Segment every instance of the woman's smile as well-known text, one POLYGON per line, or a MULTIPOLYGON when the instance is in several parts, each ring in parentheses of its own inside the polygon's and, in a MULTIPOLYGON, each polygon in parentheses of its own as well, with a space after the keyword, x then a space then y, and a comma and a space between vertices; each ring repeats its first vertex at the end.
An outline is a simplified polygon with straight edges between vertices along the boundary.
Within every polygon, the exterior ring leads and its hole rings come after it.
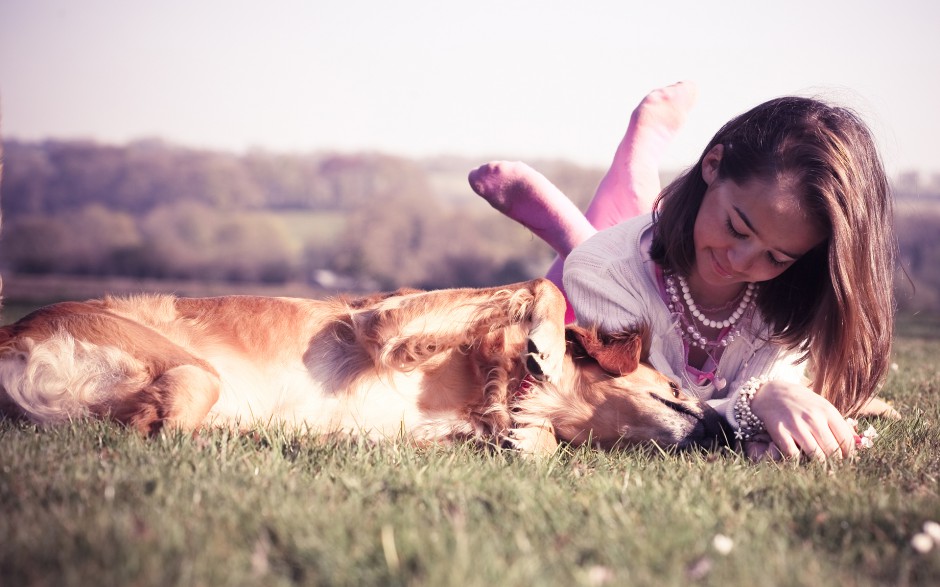
POLYGON ((712 261, 714 271, 720 278, 730 280, 734 278, 734 274, 723 267, 720 261, 718 261, 717 255, 713 249, 710 253, 712 261))

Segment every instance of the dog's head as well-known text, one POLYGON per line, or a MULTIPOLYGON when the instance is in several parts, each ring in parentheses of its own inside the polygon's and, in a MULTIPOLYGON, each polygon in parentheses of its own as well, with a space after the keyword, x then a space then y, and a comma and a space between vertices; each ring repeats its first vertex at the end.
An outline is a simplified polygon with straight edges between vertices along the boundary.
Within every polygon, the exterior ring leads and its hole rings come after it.
POLYGON ((609 448, 652 441, 664 445, 685 447, 695 445, 712 445, 726 441, 729 436, 729 430, 723 418, 704 402, 683 392, 679 384, 652 368, 647 362, 650 339, 649 331, 645 326, 629 332, 603 334, 594 329, 570 326, 565 330, 569 355, 574 374, 564 385, 571 388, 573 403, 556 412, 552 420, 559 437, 579 444, 587 441, 604 448, 609 448))

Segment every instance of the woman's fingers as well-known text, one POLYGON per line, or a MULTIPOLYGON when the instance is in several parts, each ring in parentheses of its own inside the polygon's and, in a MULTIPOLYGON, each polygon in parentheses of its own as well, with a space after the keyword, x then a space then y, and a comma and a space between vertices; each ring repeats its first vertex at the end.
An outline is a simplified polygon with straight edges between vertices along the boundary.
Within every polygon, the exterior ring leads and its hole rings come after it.
POLYGON ((801 453, 801 446, 796 440, 789 429, 781 424, 776 426, 767 428, 775 446, 783 458, 790 459, 798 458, 801 453))
POLYGON ((839 450, 842 457, 847 458, 854 454, 856 447, 855 439, 857 434, 855 430, 840 414, 838 418, 829 420, 830 429, 837 441, 839 446, 839 450))
POLYGON ((773 381, 763 385, 752 401, 752 410, 763 420, 768 433, 779 451, 785 458, 796 458, 802 455, 821 461, 831 458, 840 459, 851 455, 855 447, 855 432, 852 427, 831 403, 805 386, 779 381, 773 381))
POLYGON ((851 456, 855 449, 855 432, 850 425, 846 424, 840 415, 833 419, 783 420, 768 428, 768 434, 764 439, 745 443, 744 448, 746 456, 755 463, 770 460, 776 461, 799 458, 805 456, 821 462, 830 459, 840 460, 851 456))

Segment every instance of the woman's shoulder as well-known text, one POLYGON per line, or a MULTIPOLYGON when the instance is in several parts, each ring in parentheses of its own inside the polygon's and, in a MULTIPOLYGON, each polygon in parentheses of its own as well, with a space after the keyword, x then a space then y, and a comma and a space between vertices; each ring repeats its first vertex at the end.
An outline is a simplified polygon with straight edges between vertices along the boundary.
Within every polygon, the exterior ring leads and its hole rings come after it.
POLYGON ((581 288, 616 291, 625 290, 634 291, 634 295, 645 296, 655 292, 655 275, 649 255, 648 239, 643 236, 649 232, 651 218, 649 214, 633 218, 597 233, 573 250, 564 264, 564 281, 566 289, 576 291, 581 288))
POLYGON ((606 331, 618 331, 641 322, 656 322, 665 307, 658 309, 659 292, 648 251, 648 243, 644 250, 645 235, 650 227, 650 215, 631 219, 596 234, 573 250, 565 262, 563 276, 565 290, 580 324, 592 324, 606 331))

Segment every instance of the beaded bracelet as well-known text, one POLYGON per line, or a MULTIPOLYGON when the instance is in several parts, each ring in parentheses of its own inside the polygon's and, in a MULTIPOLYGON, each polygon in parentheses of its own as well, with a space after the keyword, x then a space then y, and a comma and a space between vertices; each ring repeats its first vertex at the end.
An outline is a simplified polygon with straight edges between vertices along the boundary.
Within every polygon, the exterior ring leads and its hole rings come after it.
POLYGON ((738 398, 733 405, 733 413, 739 429, 735 432, 735 438, 739 440, 750 441, 756 436, 766 431, 763 421, 754 414, 751 409, 751 403, 755 394, 762 385, 767 382, 767 377, 752 377, 741 387, 738 398))

